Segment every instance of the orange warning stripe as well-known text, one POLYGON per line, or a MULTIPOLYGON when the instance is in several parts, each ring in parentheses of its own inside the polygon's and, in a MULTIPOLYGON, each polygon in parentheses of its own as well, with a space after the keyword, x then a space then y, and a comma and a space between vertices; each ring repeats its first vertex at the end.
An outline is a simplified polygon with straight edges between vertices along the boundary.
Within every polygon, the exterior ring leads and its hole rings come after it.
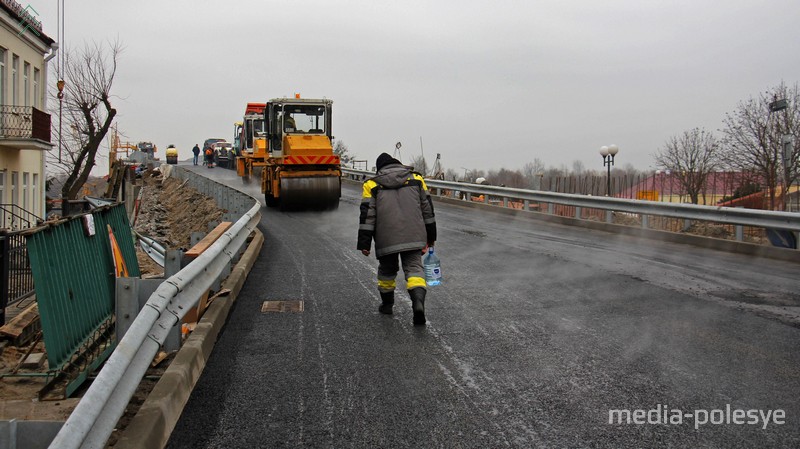
POLYGON ((303 164, 307 165, 312 164, 322 164, 326 165, 331 164, 339 164, 340 160, 339 156, 333 155, 309 155, 305 156, 286 156, 282 159, 284 164, 303 164))

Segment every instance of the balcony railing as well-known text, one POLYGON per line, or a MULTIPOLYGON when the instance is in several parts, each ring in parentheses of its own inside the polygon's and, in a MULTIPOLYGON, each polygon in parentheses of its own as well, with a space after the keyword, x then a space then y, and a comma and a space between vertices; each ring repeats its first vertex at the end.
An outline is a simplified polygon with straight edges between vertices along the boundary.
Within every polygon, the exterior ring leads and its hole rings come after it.
POLYGON ((43 220, 32 212, 28 211, 17 205, 13 204, 0 204, 0 230, 4 229, 13 231, 27 229, 39 225, 43 220))
POLYGON ((27 106, 18 106, 0 105, 0 139, 38 139, 50 143, 51 141, 51 119, 50 115, 33 107, 27 106))

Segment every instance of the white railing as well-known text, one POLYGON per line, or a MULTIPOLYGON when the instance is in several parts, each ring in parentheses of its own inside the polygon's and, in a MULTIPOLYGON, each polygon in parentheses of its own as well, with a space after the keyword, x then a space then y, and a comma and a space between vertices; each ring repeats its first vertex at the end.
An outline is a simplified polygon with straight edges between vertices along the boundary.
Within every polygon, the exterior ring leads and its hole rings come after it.
MULTIPOLYGON (((647 216, 656 216, 721 223, 736 226, 736 239, 742 240, 742 227, 746 226, 796 232, 800 232, 800 214, 793 212, 770 211, 689 204, 668 203, 610 197, 602 197, 491 186, 429 179, 425 180, 434 195, 441 195, 445 192, 461 192, 465 194, 468 201, 472 195, 484 196, 484 203, 508 206, 510 202, 521 202, 522 210, 530 210, 531 203, 542 203, 547 204, 546 210, 552 214, 556 205, 561 205, 575 207, 575 218, 581 218, 581 208, 605 210, 606 214, 606 221, 611 222, 613 212, 621 212, 640 215, 642 219, 642 226, 647 228, 647 216)), ((374 176, 374 172, 342 168, 343 175, 350 179, 361 180, 374 176)))

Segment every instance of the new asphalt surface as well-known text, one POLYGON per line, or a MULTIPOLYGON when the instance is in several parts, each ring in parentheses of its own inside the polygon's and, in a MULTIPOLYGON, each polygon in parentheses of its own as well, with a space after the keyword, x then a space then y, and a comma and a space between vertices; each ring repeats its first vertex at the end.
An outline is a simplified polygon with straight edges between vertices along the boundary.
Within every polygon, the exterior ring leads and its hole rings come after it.
MULTIPOLYGON (((442 261, 444 284, 429 289, 426 327, 413 327, 409 301, 400 278, 394 316, 381 315, 375 281, 377 261, 355 251, 360 187, 345 183, 339 210, 328 212, 284 212, 264 208, 260 228, 266 240, 169 441, 168 448, 356 447, 360 448, 641 447, 800 447, 800 341, 798 264, 547 223, 439 201, 435 203, 439 235, 436 250, 442 261), (304 301, 302 312, 261 312, 264 301, 304 301)), ((230 170, 207 169, 202 173, 262 198, 256 184, 245 186, 230 170)))

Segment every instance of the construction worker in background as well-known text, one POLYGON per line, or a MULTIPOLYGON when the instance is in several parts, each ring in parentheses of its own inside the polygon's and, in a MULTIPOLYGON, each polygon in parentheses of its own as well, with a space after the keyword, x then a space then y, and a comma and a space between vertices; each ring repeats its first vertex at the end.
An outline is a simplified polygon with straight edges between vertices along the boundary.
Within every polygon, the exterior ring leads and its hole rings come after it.
POLYGON ((198 158, 200 153, 200 149, 197 143, 192 149, 194 157, 193 158, 193 165, 198 165, 198 158))
POLYGON ((378 260, 378 288, 382 302, 378 309, 380 313, 392 315, 397 274, 399 270, 398 256, 404 271, 408 292, 412 302, 413 325, 426 325, 424 306, 427 288, 421 256, 436 242, 436 225, 433 204, 423 177, 386 153, 382 153, 376 160, 377 175, 363 183, 363 191, 360 213, 357 249, 366 256, 370 255, 371 243, 375 239, 375 253, 378 260))
POLYGON ((213 168, 214 158, 214 152, 211 147, 207 147, 205 153, 205 161, 208 168, 213 168))

